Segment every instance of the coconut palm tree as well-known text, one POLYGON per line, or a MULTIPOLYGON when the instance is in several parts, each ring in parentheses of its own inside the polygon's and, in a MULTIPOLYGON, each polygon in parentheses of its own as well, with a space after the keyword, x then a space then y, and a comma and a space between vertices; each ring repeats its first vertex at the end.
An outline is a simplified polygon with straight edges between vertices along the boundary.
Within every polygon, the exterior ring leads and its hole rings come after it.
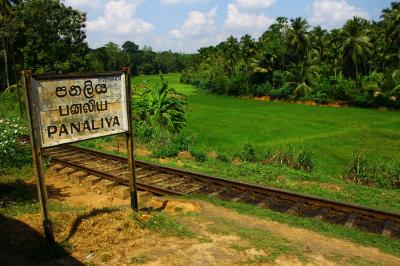
POLYGON ((298 62, 301 66, 301 73, 303 73, 304 67, 304 60, 308 53, 309 48, 310 44, 310 39, 307 30, 309 26, 306 20, 300 17, 298 17, 294 19, 289 20, 291 21, 291 26, 289 34, 289 39, 290 37, 289 43, 291 48, 297 55, 298 62))
POLYGON ((386 42, 389 49, 385 52, 390 55, 394 58, 398 57, 397 58, 397 67, 400 68, 400 55, 398 52, 398 48, 400 45, 400 2, 392 2, 391 7, 383 10, 381 18, 383 18, 382 24, 385 31, 386 42))
POLYGON ((306 20, 300 17, 298 17, 294 19, 289 20, 291 21, 290 36, 289 35, 290 41, 290 45, 291 47, 296 53, 298 57, 298 61, 301 62, 306 54, 308 53, 308 51, 310 44, 309 34, 308 34, 307 30, 309 26, 306 20))
POLYGON ((340 34, 342 42, 340 47, 342 51, 342 62, 345 64, 351 64, 355 72, 358 81, 360 77, 359 68, 360 64, 365 62, 367 57, 371 54, 371 49, 372 45, 368 36, 368 30, 364 26, 365 20, 355 17, 347 22, 341 31, 340 34))

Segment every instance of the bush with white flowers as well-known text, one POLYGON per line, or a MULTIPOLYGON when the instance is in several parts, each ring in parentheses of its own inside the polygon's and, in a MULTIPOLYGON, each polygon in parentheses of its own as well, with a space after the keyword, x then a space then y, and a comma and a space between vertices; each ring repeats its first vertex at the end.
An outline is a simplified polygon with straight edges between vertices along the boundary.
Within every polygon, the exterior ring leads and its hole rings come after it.
POLYGON ((5 172, 9 168, 14 167, 18 167, 30 161, 30 153, 28 148, 21 144, 20 137, 27 133, 27 130, 20 119, 16 118, 8 119, 0 118, 0 174, 5 172))

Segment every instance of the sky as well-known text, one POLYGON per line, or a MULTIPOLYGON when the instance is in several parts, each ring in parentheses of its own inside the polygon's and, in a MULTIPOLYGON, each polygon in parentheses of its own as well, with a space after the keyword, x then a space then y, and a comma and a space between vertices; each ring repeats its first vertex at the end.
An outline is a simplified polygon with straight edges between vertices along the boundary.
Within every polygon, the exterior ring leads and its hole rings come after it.
POLYGON ((231 35, 239 38, 245 34, 249 34, 256 39, 280 16, 291 18, 300 16, 306 18, 311 26, 320 25, 327 29, 342 27, 346 20, 356 16, 374 20, 378 20, 382 9, 389 7, 392 0, 224 0, 220 1, 214 0, 64 0, 64 4, 87 14, 86 29, 88 43, 91 48, 98 48, 111 41, 120 45, 129 40, 134 42, 142 48, 144 45, 149 46, 156 51, 171 50, 175 52, 196 52, 199 48, 217 44, 231 35))

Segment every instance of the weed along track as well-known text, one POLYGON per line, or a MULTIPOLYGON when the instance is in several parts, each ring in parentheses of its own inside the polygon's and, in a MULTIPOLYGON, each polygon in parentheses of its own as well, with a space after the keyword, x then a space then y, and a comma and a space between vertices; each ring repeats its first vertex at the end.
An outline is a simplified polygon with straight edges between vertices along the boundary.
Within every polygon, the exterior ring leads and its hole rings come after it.
MULTIPOLYGON (((238 182, 163 166, 136 160, 136 176, 138 189, 150 192, 157 195, 177 195, 194 194, 211 196, 234 202, 242 202, 277 211, 317 219, 331 223, 338 224, 395 238, 400 237, 400 214, 383 211, 352 204, 340 202, 299 194, 277 189, 238 182)), ((86 176, 92 175, 107 179, 127 187, 129 180, 128 159, 70 145, 64 145, 46 149, 44 152, 44 156, 65 167, 73 168, 75 172, 84 173, 80 175, 83 180, 86 176)))

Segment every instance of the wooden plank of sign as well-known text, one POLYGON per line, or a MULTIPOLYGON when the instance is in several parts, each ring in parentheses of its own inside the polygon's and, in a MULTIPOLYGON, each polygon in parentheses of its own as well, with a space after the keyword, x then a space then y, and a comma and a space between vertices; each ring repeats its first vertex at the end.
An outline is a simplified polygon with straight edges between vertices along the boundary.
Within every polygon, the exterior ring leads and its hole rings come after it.
POLYGON ((52 79, 50 75, 47 80, 40 77, 34 81, 34 86, 36 87, 38 107, 37 113, 39 117, 40 125, 41 141, 42 147, 50 147, 56 145, 88 139, 102 136, 111 135, 128 131, 126 83, 125 73, 120 73, 115 76, 78 78, 74 76, 70 79, 52 79))

